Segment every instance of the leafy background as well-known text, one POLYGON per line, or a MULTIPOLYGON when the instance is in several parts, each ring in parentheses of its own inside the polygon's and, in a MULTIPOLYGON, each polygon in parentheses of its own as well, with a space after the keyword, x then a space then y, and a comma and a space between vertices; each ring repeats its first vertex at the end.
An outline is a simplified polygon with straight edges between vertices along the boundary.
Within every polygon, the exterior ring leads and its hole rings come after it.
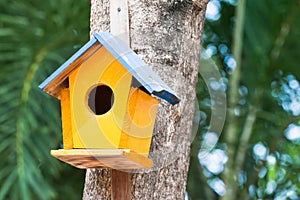
POLYGON ((198 135, 192 146, 191 163, 189 174, 187 199, 220 199, 224 200, 247 199, 300 199, 300 193, 300 158, 299 154, 300 128, 300 89, 299 85, 300 27, 300 2, 295 0, 238 0, 211 0, 206 15, 207 19, 203 41, 202 60, 200 66, 198 96, 201 118, 198 135), (227 101, 227 112, 225 124, 221 133, 209 132, 211 124, 210 120, 211 114, 217 111, 214 105, 220 100, 211 100, 209 90, 221 93, 226 91, 227 101), (201 73, 207 68, 215 68, 219 71, 221 79, 206 81, 201 78, 201 73), (207 142, 214 146, 208 153, 207 157, 202 156, 201 149, 207 142))
POLYGON ((49 150, 58 148, 61 144, 61 127, 59 105, 59 101, 39 91, 37 86, 52 72, 59 66, 83 44, 89 39, 89 10, 90 6, 88 1, 56 0, 49 0, 41 1, 37 0, 27 1, 16 0, 12 1, 0 1, 0 120, 0 155, 1 159, 0 168, 0 199, 80 199, 83 187, 84 171, 70 167, 49 156, 49 150))
MULTIPOLYGON (((192 145, 191 158, 186 199, 200 200, 223 199, 231 200, 240 199, 297 199, 300 195, 300 158, 299 154, 300 134, 299 118, 300 112, 299 60, 300 54, 300 4, 298 0, 238 0, 210 0, 207 11, 207 20, 203 37, 203 48, 197 92, 201 118, 197 136, 192 145), (212 94, 219 97, 226 93, 227 101, 227 116, 222 132, 211 132, 211 116, 218 111, 216 105, 220 99, 211 99, 212 94), (219 75, 207 81, 204 75, 205 70, 216 70, 219 75), (206 152, 205 158, 202 154, 204 145, 214 146, 206 152)), ((0 165, 0 199, 81 199, 84 180, 84 171, 73 168, 49 156, 49 150, 59 148, 62 144, 59 101, 39 91, 37 87, 44 79, 89 39, 89 1, 32 0, 28 1, 16 0, 12 1, 0 1, 0 155, 2 159, 0 165)))

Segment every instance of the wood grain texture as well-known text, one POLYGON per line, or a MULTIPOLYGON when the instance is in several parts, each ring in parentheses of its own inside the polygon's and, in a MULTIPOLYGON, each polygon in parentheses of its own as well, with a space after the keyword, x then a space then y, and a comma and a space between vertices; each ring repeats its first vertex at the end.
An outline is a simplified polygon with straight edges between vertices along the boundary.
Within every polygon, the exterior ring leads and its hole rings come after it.
POLYGON ((112 195, 112 200, 130 200, 132 195, 131 194, 131 175, 130 173, 116 170, 112 170, 112 195))
MULTIPOLYGON (((130 41, 131 47, 162 79, 181 98, 181 102, 177 106, 172 106, 164 101, 160 104, 151 146, 150 156, 154 162, 154 166, 151 170, 137 171, 131 175, 131 183, 132 199, 143 199, 147 200, 152 199, 156 200, 163 199, 184 199, 186 188, 186 181, 189 162, 189 157, 193 116, 195 99, 196 95, 195 90, 198 77, 199 57, 201 46, 201 40, 205 17, 205 12, 206 0, 196 6, 192 1, 186 0, 182 1, 172 0, 168 1, 162 0, 128 0, 130 28, 130 41)), ((111 199, 110 191, 111 187, 110 183, 101 181, 111 179, 111 172, 100 170, 88 170, 84 192, 83 199, 111 199)), ((106 8, 110 5, 105 1, 99 0, 92 0, 91 25, 91 33, 98 31, 102 31, 109 27, 104 24, 109 24, 109 17, 102 8, 106 8)))
POLYGON ((105 168, 120 169, 124 170, 133 169, 150 168, 152 165, 152 161, 146 157, 140 155, 129 151, 131 150, 117 149, 71 149, 69 150, 61 149, 59 150, 51 150, 51 155, 59 159, 76 167, 81 169, 90 168, 98 168, 100 167, 105 168))

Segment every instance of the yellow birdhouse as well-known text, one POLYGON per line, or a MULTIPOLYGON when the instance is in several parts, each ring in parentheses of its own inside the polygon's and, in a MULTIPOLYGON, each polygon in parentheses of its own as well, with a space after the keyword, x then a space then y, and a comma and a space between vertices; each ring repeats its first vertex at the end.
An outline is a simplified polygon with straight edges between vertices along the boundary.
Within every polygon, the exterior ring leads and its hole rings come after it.
POLYGON ((107 32, 94 34, 94 38, 87 43, 77 52, 51 75, 40 85, 40 89, 61 100, 63 139, 64 149, 56 150, 52 150, 51 154, 59 159, 72 165, 81 168, 109 167, 119 169, 129 169, 148 168, 152 166, 152 160, 148 159, 148 155, 152 137, 159 101, 156 97, 164 99, 173 105, 178 103, 179 99, 174 93, 123 41, 107 32))

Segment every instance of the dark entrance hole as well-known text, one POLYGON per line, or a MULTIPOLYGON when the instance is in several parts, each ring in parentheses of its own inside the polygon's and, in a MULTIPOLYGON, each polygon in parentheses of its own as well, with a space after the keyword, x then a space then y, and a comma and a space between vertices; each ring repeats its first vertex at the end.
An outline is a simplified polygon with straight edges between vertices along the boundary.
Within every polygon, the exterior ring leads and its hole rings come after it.
POLYGON ((95 87, 90 91, 88 98, 88 105, 91 110, 97 115, 102 115, 106 113, 110 110, 113 105, 114 101, 114 95, 112 89, 108 86, 104 85, 100 85, 95 87))

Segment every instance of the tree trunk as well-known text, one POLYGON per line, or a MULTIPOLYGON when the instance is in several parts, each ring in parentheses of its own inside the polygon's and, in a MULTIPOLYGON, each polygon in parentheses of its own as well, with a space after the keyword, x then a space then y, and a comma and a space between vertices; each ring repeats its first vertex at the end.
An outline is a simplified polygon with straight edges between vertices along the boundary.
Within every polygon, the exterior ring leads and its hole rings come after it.
MULTIPOLYGON (((150 170, 136 171, 131 173, 131 199, 184 199, 186 188, 187 171, 189 164, 189 157, 193 117, 196 93, 195 92, 198 77, 199 57, 201 46, 201 38, 205 19, 204 15, 206 6, 208 0, 199 1, 185 0, 128 0, 129 18, 129 26, 130 46, 175 92, 180 97, 181 101, 177 106, 172 106, 163 100, 160 104, 151 146, 151 151, 149 157, 153 160, 154 165, 150 170)), ((112 199, 111 191, 112 171, 105 169, 88 169, 86 175, 86 181, 84 190, 83 199, 112 199)), ((105 31, 110 31, 110 4, 109 0, 92 0, 91 15, 91 33, 105 31)))

